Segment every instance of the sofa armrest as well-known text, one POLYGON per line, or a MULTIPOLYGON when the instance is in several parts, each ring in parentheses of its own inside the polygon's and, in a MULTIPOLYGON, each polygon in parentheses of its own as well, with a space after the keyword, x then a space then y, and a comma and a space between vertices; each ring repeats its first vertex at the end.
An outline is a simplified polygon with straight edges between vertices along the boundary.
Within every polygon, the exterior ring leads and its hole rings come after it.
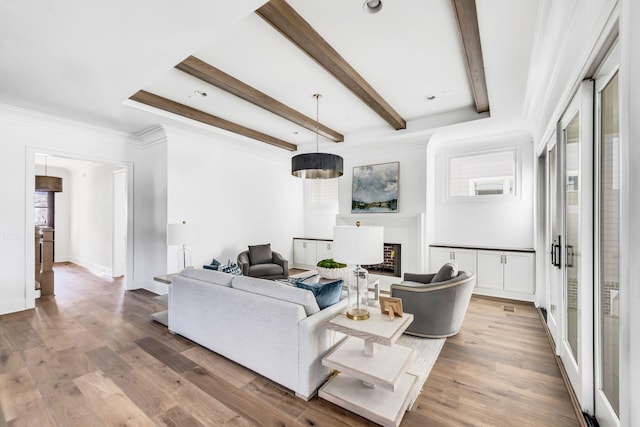
POLYGON ((249 252, 247 251, 243 251, 238 255, 237 260, 238 265, 242 271, 243 276, 249 276, 249 269, 250 265, 249 256, 249 252))
POLYGON ((287 260, 281 255, 278 252, 272 251, 272 255, 273 263, 280 265, 283 268, 283 272, 284 278, 288 278, 288 260, 287 260))
POLYGON ((404 276, 404 281, 423 283, 423 284, 430 283, 433 278, 436 274, 423 274, 405 273, 404 276))

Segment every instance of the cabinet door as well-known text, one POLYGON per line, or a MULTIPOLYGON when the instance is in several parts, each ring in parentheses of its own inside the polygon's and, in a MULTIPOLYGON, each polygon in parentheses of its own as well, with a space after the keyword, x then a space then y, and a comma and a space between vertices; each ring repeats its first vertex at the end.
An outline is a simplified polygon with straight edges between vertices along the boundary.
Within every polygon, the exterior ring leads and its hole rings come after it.
POLYGON ((457 263, 459 271, 465 271, 473 273, 477 273, 477 268, 476 255, 477 251, 468 249, 453 249, 453 261, 457 263))
POLYGON ((317 264, 316 259, 316 241, 304 241, 304 265, 314 266, 317 264))
POLYGON ((477 287, 487 289, 503 290, 503 253, 494 251, 477 251, 477 275, 476 279, 477 287))
POLYGON ((450 248, 432 247, 430 249, 430 265, 429 272, 436 273, 440 268, 444 264, 452 261, 451 258, 451 254, 452 250, 450 248))
POLYGON ((322 260, 327 259, 333 258, 332 247, 333 242, 327 241, 316 241, 316 263, 322 260))
POLYGON ((293 265, 301 265, 305 264, 305 241, 298 239, 294 239, 293 244, 294 242, 293 253, 293 265))
POLYGON ((534 254, 528 253, 505 252, 506 262, 504 265, 504 291, 534 294, 534 254))

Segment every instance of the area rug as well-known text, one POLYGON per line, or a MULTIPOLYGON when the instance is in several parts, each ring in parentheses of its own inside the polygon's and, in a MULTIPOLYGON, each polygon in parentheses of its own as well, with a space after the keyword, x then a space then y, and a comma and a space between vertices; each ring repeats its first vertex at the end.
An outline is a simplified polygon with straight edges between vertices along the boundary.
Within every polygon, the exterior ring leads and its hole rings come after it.
POLYGON ((411 410, 421 391, 424 384, 444 345, 446 338, 432 339, 403 335, 395 342, 397 344, 412 348, 416 350, 415 358, 413 363, 407 372, 418 377, 418 386, 415 390, 415 395, 411 397, 411 402, 407 410, 411 410))

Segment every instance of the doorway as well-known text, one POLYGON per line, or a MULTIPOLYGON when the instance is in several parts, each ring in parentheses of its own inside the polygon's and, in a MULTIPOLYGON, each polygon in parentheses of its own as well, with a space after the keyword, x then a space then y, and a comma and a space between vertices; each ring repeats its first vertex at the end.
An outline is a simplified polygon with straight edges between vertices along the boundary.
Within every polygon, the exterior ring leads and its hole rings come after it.
POLYGON ((620 180, 621 160, 620 155, 618 77, 619 57, 615 45, 592 78, 583 82, 558 123, 555 135, 547 144, 547 245, 549 249, 546 304, 549 330, 556 344, 556 349, 582 410, 596 417, 601 426, 619 426, 619 328, 618 323, 619 285, 620 213, 620 180))
MULTIPOLYGON (((46 155, 49 173, 63 177, 63 192, 56 194, 56 207, 55 262, 70 262, 87 268, 97 274, 105 276, 122 277, 127 272, 128 192, 128 172, 126 166, 54 155, 46 155)), ((36 172, 40 170, 43 156, 35 154, 34 163, 36 172)))

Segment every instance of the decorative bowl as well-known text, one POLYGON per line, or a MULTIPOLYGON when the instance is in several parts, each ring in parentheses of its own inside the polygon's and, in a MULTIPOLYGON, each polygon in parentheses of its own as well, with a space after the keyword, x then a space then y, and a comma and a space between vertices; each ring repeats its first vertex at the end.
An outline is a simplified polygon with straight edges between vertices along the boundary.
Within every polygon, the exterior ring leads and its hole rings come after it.
POLYGON ((346 280, 347 276, 349 270, 348 267, 340 268, 328 268, 317 266, 316 265, 316 269, 319 275, 323 278, 333 280, 339 279, 346 280))

